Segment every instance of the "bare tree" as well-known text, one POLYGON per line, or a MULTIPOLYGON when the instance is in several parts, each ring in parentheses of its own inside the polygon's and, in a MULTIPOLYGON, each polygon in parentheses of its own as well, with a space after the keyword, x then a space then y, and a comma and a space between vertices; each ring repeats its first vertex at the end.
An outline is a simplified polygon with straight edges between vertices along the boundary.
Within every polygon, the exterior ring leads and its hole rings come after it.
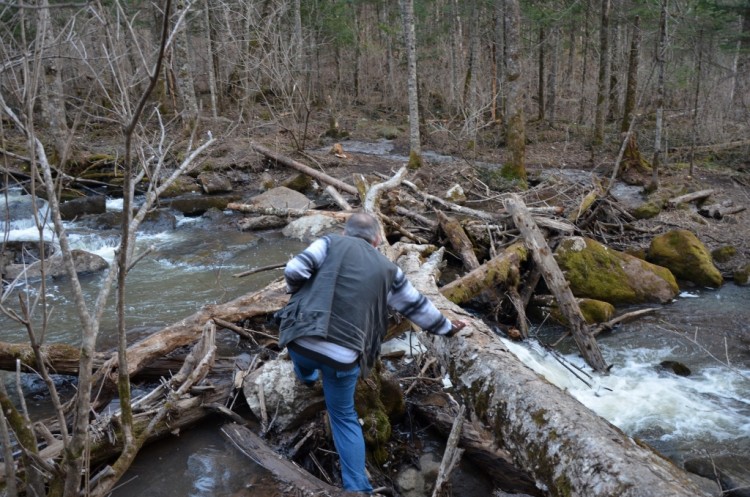
POLYGON ((523 93, 524 89, 521 64, 521 28, 520 5, 518 0, 502 0, 504 4, 504 26, 506 55, 505 59, 506 73, 506 109, 507 123, 505 132, 506 138, 506 143, 510 156, 503 168, 505 176, 519 182, 525 187, 527 178, 525 163, 525 122, 523 93))
POLYGON ((422 164, 421 149, 419 104, 417 78, 418 80, 414 7, 413 0, 400 0, 401 4, 402 18, 404 30, 404 38, 408 60, 407 69, 408 102, 409 108, 409 140, 410 144, 409 167, 413 169, 419 168, 422 164))
POLYGON ((596 145, 601 145, 604 140, 604 134, 605 118, 607 113, 606 109, 608 98, 608 89, 610 66, 609 33, 609 21, 611 4, 611 0, 602 0, 601 7, 600 44, 598 81, 593 142, 596 145))
POLYGON ((656 118, 654 134, 654 150, 652 162, 652 175, 651 182, 648 188, 651 191, 659 189, 659 169, 661 165, 662 155, 662 142, 664 99, 665 83, 665 56, 667 40, 667 0, 661 0, 661 8, 659 22, 659 39, 656 54, 657 82, 656 103, 656 118))
POLYGON ((640 16, 635 16, 633 23, 632 37, 629 55, 628 71, 625 96, 625 100, 623 108, 623 117, 621 127, 621 132, 626 133, 630 128, 630 124, 633 119, 633 115, 635 111, 638 82, 638 73, 640 53, 641 32, 640 27, 640 16))

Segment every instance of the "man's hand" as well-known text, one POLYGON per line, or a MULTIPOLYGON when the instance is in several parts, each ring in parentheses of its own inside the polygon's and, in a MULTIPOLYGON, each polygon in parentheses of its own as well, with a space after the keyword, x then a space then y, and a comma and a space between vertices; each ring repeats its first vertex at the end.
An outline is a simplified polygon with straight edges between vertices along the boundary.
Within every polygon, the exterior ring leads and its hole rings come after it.
POLYGON ((455 335, 467 325, 462 321, 456 320, 451 322, 452 326, 450 330, 444 336, 451 337, 455 335))

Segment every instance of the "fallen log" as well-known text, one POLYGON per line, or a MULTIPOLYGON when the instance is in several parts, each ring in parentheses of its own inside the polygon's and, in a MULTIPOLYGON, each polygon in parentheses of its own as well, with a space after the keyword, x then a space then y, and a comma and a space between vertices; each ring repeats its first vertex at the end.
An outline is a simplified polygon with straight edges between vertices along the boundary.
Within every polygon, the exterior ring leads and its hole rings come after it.
MULTIPOLYGON (((456 394, 460 395, 473 416, 491 430, 494 441, 499 447, 512 453, 516 464, 531 475, 540 486, 546 487, 552 496, 621 497, 709 497, 691 481, 687 473, 647 447, 638 443, 584 406, 568 394, 539 376, 516 358, 481 320, 461 316, 468 326, 451 339, 425 336, 424 340, 431 352, 451 374, 456 394)), ((441 295, 435 284, 435 274, 442 254, 438 251, 423 266, 415 254, 398 260, 411 282, 424 294, 451 320, 462 311, 441 295)))
POLYGON ((436 212, 441 228, 448 238, 451 244, 461 257, 465 268, 469 271, 476 269, 480 264, 474 251, 473 245, 458 221, 449 217, 440 211, 436 212))
POLYGON ((352 497, 361 496, 361 493, 349 492, 325 483, 291 461, 280 455, 266 444, 262 439, 248 428, 235 423, 228 423, 221 428, 222 433, 241 451, 253 461, 268 470, 275 480, 280 483, 285 495, 293 495, 301 497, 319 497, 323 495, 331 497, 352 497))
POLYGON ((668 205, 671 207, 675 207, 681 204, 700 200, 704 200, 713 194, 715 190, 711 189, 705 189, 676 197, 668 200, 668 205))
POLYGON ((555 261, 551 251, 544 238, 521 199, 516 195, 511 195, 505 202, 506 209, 510 212, 516 225, 519 229, 532 253, 534 261, 541 271, 548 287, 555 296, 561 311, 569 323, 569 328, 580 351, 587 363, 595 370, 602 373, 608 369, 597 343, 590 332, 578 305, 562 272, 555 261))
POLYGON ((328 185, 334 186, 337 189, 353 195, 358 195, 358 191, 355 187, 307 166, 290 158, 284 156, 258 144, 253 143, 250 147, 266 157, 284 165, 306 174, 328 185))
POLYGON ((458 304, 467 302, 485 290, 493 288, 498 285, 513 286, 517 285, 520 274, 520 264, 527 258, 527 252, 523 245, 518 243, 512 245, 499 255, 491 259, 467 274, 441 287, 440 292, 450 301, 458 304))
POLYGON ((737 206, 718 204, 711 204, 713 205, 703 206, 699 208, 698 213, 703 216, 714 219, 721 219, 725 216, 738 213, 746 210, 746 206, 737 206))

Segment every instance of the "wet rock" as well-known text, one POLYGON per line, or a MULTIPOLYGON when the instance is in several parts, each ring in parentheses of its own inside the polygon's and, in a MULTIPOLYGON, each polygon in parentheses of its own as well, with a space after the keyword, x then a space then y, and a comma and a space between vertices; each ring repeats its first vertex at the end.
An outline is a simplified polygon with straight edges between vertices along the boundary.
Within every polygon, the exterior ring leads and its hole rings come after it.
POLYGON ((288 220, 277 216, 269 216, 264 215, 260 216, 243 218, 237 222, 237 226, 240 231, 248 231, 272 229, 283 227, 288 224, 288 220))
POLYGON ((725 263, 730 261, 737 253, 737 249, 733 246, 723 246, 712 251, 711 255, 714 261, 720 263, 725 263))
POLYGON ((691 371, 688 367, 681 363, 677 361, 662 361, 659 365, 660 368, 671 372, 678 376, 686 377, 691 375, 691 371))
POLYGON ((187 216, 194 217, 203 215, 208 210, 213 208, 221 210, 225 210, 228 203, 238 201, 239 195, 230 194, 218 195, 188 194, 167 200, 161 204, 178 211, 187 216))
POLYGON ((303 173, 299 173, 285 180, 282 184, 282 186, 301 193, 310 191, 314 189, 312 177, 303 173))
MULTIPOLYGON (((37 261, 31 264, 13 264, 7 265, 4 269, 4 278, 8 280, 12 280, 21 276, 27 278, 36 278, 41 277, 42 269, 44 267, 46 276, 54 278, 63 277, 67 275, 63 259, 62 254, 57 253, 45 260, 44 266, 42 266, 42 261, 37 261)), ((81 250, 73 250, 72 253, 75 269, 77 274, 82 274, 96 272, 100 271, 109 267, 108 263, 101 257, 95 254, 81 250)))
MULTIPOLYGON (((176 228, 176 217, 170 212, 165 209, 159 209, 147 213, 138 230, 147 233, 156 233, 164 231, 172 230, 176 228)), ((78 220, 79 226, 98 231, 108 231, 121 229, 123 216, 121 211, 110 211, 99 215, 92 215, 86 216, 78 220)))
POLYGON ((203 172, 198 175, 197 180, 201 187, 204 193, 211 195, 230 192, 233 190, 230 180, 225 176, 216 172, 203 172))
MULTIPOLYGON (((1 256, 6 264, 28 264, 37 261, 41 256, 42 243, 38 240, 28 240, 24 241, 18 240, 13 241, 7 241, 2 244, 2 252, 1 256)), ((52 242, 43 242, 44 254, 48 257, 56 252, 57 248, 52 242)))
POLYGON ((715 481, 718 480, 721 486, 723 496, 734 497, 750 497, 750 457, 733 454, 726 454, 728 455, 717 456, 709 458, 698 458, 685 461, 684 467, 687 471, 715 481))
POLYGON ((669 270, 607 247, 591 239, 580 237, 570 237, 562 240, 555 253, 555 257, 567 280, 573 293, 577 297, 589 298, 604 301, 614 305, 642 303, 666 303, 675 297, 679 290, 676 280, 669 270))
POLYGON ((274 188, 253 197, 247 201, 247 203, 262 208, 293 209, 308 209, 313 204, 305 195, 286 187, 283 186, 274 188))
POLYGON ((243 391, 249 407, 258 420, 262 420, 262 414, 259 393, 262 389, 265 407, 269 422, 273 418, 273 425, 268 428, 275 431, 283 431, 297 427, 325 408, 324 400, 320 389, 310 389, 297 380, 291 360, 278 360, 268 362, 245 378, 243 385, 243 391))
MULTIPOLYGON (((608 302, 586 298, 576 299, 585 321, 589 324, 601 323, 611 320, 615 313, 615 307, 608 302)), ((567 324, 567 321, 556 302, 550 308, 550 317, 559 323, 567 324)))
POLYGON ((421 456, 419 460, 419 468, 410 467, 405 469, 397 476, 396 481, 402 497, 423 497, 431 495, 431 491, 438 474, 440 462, 435 459, 434 455, 428 453, 421 456))
POLYGON ((201 185, 193 177, 186 175, 182 175, 177 178, 165 191, 160 194, 160 199, 172 198, 192 193, 198 193, 202 191, 201 185))
POLYGON ((42 211, 40 217, 42 217, 46 208, 46 202, 39 198, 34 199, 30 194, 10 201, 6 203, 5 201, 0 202, 0 226, 5 227, 6 222, 12 223, 24 220, 32 220, 36 211, 42 211))
POLYGON ((742 267, 733 273, 733 279, 736 284, 741 285, 748 285, 750 282, 750 264, 747 264, 742 267))
POLYGON ((297 219, 286 225, 282 231, 285 236, 298 239, 305 241, 309 241, 330 232, 342 229, 340 225, 335 219, 328 216, 314 214, 297 219))
POLYGON ((675 230, 653 238, 647 254, 647 261, 668 268, 676 278, 702 286, 713 287, 720 287, 723 281, 721 273, 712 262, 711 254, 695 234, 687 230, 675 230))
POLYGON ((96 195, 83 197, 60 203, 60 213, 63 220, 73 220, 81 217, 85 215, 96 214, 101 214, 106 212, 106 198, 102 195, 96 195))

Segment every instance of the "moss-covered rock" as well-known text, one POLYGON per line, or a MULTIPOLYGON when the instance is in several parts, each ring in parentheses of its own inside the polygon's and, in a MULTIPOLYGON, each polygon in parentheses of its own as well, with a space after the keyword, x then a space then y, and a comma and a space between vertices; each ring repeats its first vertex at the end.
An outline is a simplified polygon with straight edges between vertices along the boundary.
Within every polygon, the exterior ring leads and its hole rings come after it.
POLYGON ((750 264, 747 264, 742 267, 733 273, 733 279, 736 284, 741 285, 746 285, 750 284, 750 264))
POLYGON ((655 217, 662 211, 662 207, 661 203, 655 202, 646 202, 637 207, 630 212, 637 219, 649 219, 655 217))
MULTIPOLYGON (((576 300, 585 320, 588 324, 594 324, 609 321, 614 316, 615 308, 612 304, 599 300, 585 298, 576 300)), ((567 326, 568 322, 560 310, 558 305, 554 304, 550 309, 550 317, 557 322, 567 326)))
POLYGON ((655 265, 632 256, 609 248, 591 239, 580 237, 571 237, 563 240, 555 252, 556 260, 563 271, 573 293, 577 297, 584 297, 604 301, 614 305, 644 303, 650 302, 663 303, 668 302, 677 295, 679 289, 674 277, 668 269, 655 265))
POLYGON ((200 184, 193 178, 187 175, 181 175, 159 196, 162 198, 172 198, 189 193, 199 193, 202 189, 200 184))
POLYGON ((381 126, 377 131, 377 135, 382 138, 386 139, 391 140, 395 139, 399 137, 401 133, 400 129, 394 126, 381 126))
POLYGON ((285 180, 281 185, 292 190, 302 193, 306 192, 311 190, 313 185, 312 178, 308 175, 303 173, 299 173, 285 180))
POLYGON ((737 253, 737 249, 733 246, 723 246, 712 251, 711 255, 714 261, 720 263, 725 263, 732 259, 737 253))
POLYGON ((723 278, 721 273, 714 265, 710 253, 696 235, 687 230, 675 230, 653 238, 647 254, 647 260, 653 263, 667 268, 679 279, 691 282, 701 286, 716 287, 722 286, 723 278))

